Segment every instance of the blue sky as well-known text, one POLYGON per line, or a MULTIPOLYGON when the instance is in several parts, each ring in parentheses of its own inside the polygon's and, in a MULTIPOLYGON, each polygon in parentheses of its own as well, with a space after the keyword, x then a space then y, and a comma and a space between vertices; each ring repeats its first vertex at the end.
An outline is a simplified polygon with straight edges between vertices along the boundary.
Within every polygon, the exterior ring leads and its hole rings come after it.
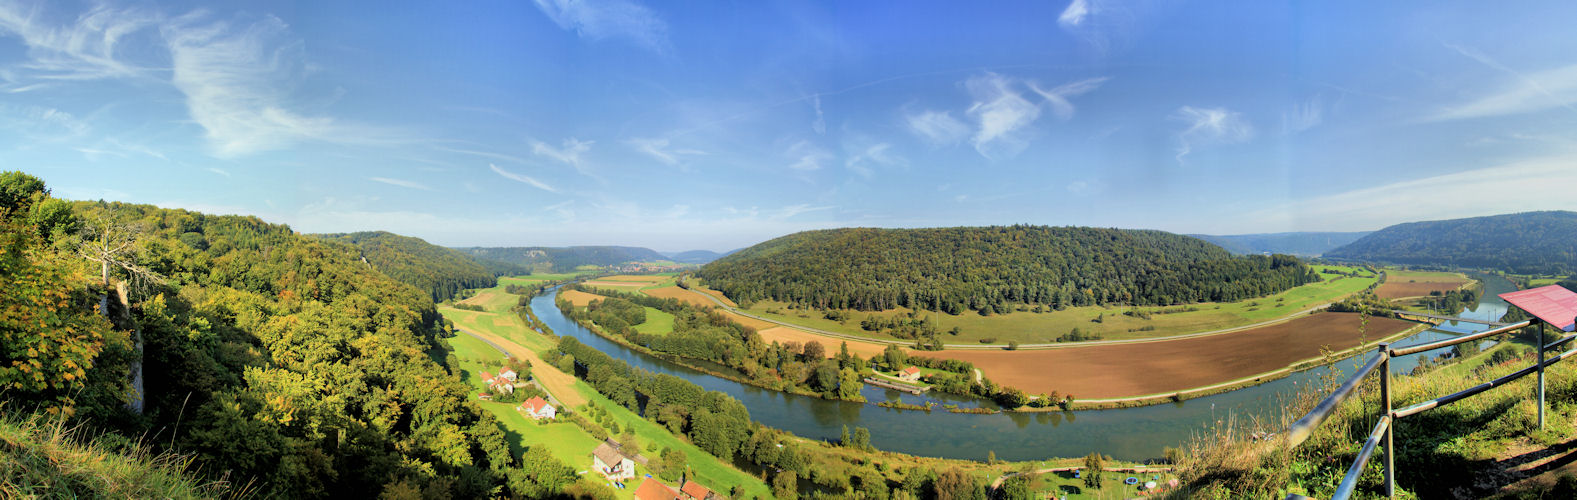
POLYGON ((254 214, 308 233, 384 229, 452 246, 627 244, 666 250, 737 248, 797 230, 851 226, 909 227, 1024 223, 1121 227, 1222 234, 1316 230, 1371 230, 1399 222, 1569 207, 1577 176, 1577 6, 1570 2, 1181 2, 1080 0, 1041 2, 568 2, 564 0, 436 2, 0 2, 0 166, 40 175, 63 197, 133 201, 212 212, 254 214))

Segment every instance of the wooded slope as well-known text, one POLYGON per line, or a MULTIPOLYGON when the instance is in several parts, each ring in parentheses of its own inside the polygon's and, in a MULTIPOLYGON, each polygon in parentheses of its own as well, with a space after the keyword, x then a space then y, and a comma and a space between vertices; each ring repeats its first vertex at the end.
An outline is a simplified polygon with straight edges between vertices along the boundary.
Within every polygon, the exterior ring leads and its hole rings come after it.
POLYGON ((1343 260, 1413 265, 1495 269, 1520 274, 1553 274, 1564 275, 1577 273, 1577 213, 1566 211, 1546 211, 1457 219, 1397 224, 1375 232, 1348 245, 1327 252, 1324 257, 1343 260))
POLYGON ((1006 313, 1014 304, 1042 304, 1059 307, 1114 303, 1144 305, 1237 300, 1281 291, 1320 278, 1297 259, 1286 255, 1235 257, 1221 248, 1198 239, 1157 231, 1074 227, 998 226, 920 229, 840 229, 801 232, 765 242, 704 266, 696 275, 736 301, 776 300, 819 307, 876 310, 903 307, 958 313, 971 310, 986 313, 1006 313))

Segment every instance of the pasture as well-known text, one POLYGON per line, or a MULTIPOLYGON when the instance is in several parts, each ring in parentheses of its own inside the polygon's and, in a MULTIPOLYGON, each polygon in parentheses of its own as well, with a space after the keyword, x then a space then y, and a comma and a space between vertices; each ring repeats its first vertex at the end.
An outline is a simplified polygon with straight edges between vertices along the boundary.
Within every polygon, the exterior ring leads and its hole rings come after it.
POLYGON ((1027 351, 985 350, 949 350, 919 354, 929 356, 970 361, 994 382, 1023 390, 1029 394, 1056 391, 1083 399, 1120 398, 1169 393, 1231 381, 1285 368, 1301 361, 1321 356, 1322 346, 1338 352, 1358 346, 1361 339, 1369 343, 1406 331, 1416 323, 1386 318, 1369 318, 1366 333, 1359 333, 1359 315, 1344 313, 1319 313, 1271 325, 1225 334, 1181 339, 1110 345, 1098 345, 1027 351))
POLYGON ((1386 282, 1376 289, 1376 296, 1387 299, 1396 299, 1427 296, 1436 291, 1443 292, 1455 290, 1470 282, 1469 278, 1461 273, 1447 272, 1435 272, 1392 270, 1386 270, 1387 277, 1386 282))

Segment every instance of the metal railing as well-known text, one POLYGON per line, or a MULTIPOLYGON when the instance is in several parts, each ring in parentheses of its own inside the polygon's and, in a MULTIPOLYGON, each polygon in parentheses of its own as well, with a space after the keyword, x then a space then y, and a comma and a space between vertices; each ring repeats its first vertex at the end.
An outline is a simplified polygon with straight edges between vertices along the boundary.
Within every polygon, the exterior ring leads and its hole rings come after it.
MULTIPOLYGON (((1390 360, 1397 357, 1414 354, 1491 337, 1534 325, 1534 319, 1505 325, 1482 332, 1395 350, 1386 343, 1379 344, 1376 354, 1355 373, 1305 415, 1290 426, 1286 435, 1288 446, 1295 448, 1309 438, 1317 427, 1323 422, 1351 395, 1366 376, 1378 369, 1383 409, 1378 420, 1363 447, 1343 478, 1332 498, 1338 500, 1350 498, 1357 486, 1359 476, 1370 460, 1376 447, 1381 447, 1384 456, 1383 471, 1385 495, 1395 497, 1394 429, 1402 419, 1467 398, 1534 373, 1538 375, 1537 391, 1538 427, 1543 428, 1545 417, 1545 393, 1544 372, 1546 367, 1577 354, 1577 348, 1546 359, 1546 351, 1557 348, 1577 338, 1577 334, 1569 335, 1545 345, 1545 323, 1538 322, 1538 359, 1536 364, 1512 373, 1458 392, 1415 404, 1398 410, 1392 408, 1390 360)), ((1287 499, 1304 498, 1300 495, 1289 494, 1287 499)))

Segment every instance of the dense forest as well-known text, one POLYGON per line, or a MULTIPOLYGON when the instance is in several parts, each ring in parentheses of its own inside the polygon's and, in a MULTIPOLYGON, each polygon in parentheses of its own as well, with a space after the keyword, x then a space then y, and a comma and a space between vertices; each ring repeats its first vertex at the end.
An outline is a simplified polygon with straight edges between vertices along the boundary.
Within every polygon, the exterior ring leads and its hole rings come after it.
POLYGON ((879 310, 901 307, 957 313, 974 310, 984 314, 1008 312, 1016 304, 1044 304, 1055 308, 1103 304, 1166 305, 1207 301, 1229 301, 1261 296, 1319 280, 1318 275, 1294 257, 1280 255, 1235 257, 1219 247, 1197 239, 1158 231, 1021 225, 966 228, 897 229, 857 228, 800 232, 765 242, 704 266, 696 275, 737 302, 747 303, 768 299, 821 308, 879 310))
POLYGON ((496 421, 469 400, 469 387, 442 365, 445 327, 426 291, 396 281, 364 264, 357 248, 296 234, 287 226, 268 224, 254 217, 219 216, 122 203, 68 202, 52 198, 41 181, 21 173, 0 173, 0 329, 0 382, 5 412, 51 415, 99 436, 95 442, 149 446, 192 456, 191 473, 241 486, 259 496, 300 498, 388 496, 398 498, 554 497, 576 494, 575 471, 537 448, 514 455, 496 421), (129 289, 129 311, 106 281, 129 289), (134 390, 138 371, 143 375, 142 397, 134 390))
POLYGON ((1326 253, 1325 258, 1349 261, 1388 263, 1421 266, 1460 267, 1500 270, 1520 274, 1577 274, 1577 213, 1566 211, 1545 211, 1448 220, 1407 223, 1387 227, 1350 244, 1326 253))
POLYGON ((1213 243, 1235 254, 1243 255, 1262 254, 1284 254, 1307 257, 1317 257, 1330 250, 1354 242, 1371 232, 1286 232, 1284 233, 1271 233, 1232 235, 1214 235, 1192 234, 1188 235, 1213 243))
POLYGON ((653 250, 639 247, 601 246, 573 246, 571 247, 473 247, 457 249, 472 256, 482 259, 507 263, 521 266, 539 271, 557 273, 574 271, 581 266, 606 266, 632 262, 650 262, 668 260, 665 256, 653 250))
POLYGON ((432 300, 440 302, 455 297, 460 291, 470 288, 487 288, 496 285, 496 276, 529 274, 529 269, 517 265, 474 259, 464 252, 431 244, 418 238, 378 231, 313 235, 326 239, 355 245, 373 267, 392 278, 430 292, 432 300))

